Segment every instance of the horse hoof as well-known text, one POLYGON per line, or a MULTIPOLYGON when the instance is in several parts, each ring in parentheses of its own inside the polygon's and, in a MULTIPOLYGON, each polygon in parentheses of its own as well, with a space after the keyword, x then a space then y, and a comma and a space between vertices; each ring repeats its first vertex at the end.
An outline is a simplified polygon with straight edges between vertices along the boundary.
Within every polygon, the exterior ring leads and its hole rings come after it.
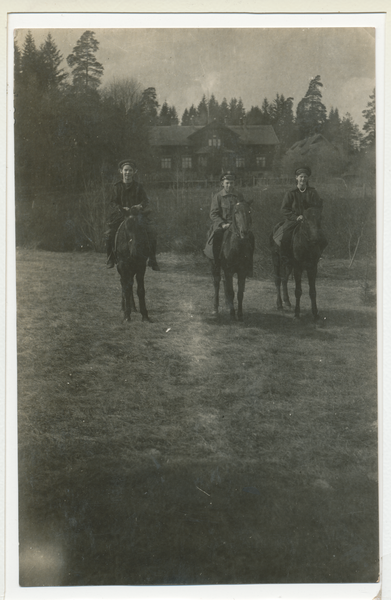
POLYGON ((142 322, 148 322, 153 323, 152 317, 151 319, 149 316, 143 316, 142 318, 142 322))
POLYGON ((237 321, 243 322, 243 315, 238 316, 240 315, 238 315, 237 319, 239 320, 237 321))

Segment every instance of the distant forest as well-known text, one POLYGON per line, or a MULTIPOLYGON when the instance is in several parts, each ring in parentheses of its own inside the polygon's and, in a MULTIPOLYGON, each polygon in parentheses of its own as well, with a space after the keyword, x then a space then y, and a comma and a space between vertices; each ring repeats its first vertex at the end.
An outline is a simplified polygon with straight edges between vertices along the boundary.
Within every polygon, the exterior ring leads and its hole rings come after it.
MULTIPOLYGON (((199 102, 185 109, 180 120, 175 107, 158 103, 158 93, 154 87, 143 88, 142 84, 132 77, 114 79, 104 87, 100 84, 105 67, 95 59, 99 44, 93 31, 84 31, 66 62, 69 72, 64 69, 64 60, 51 33, 38 49, 30 30, 21 49, 15 42, 14 81, 15 136, 15 174, 16 190, 40 189, 78 192, 96 182, 111 180, 119 158, 130 155, 138 159, 146 170, 152 166, 153 158, 148 139, 148 126, 181 125, 204 125, 211 120, 216 119, 229 125, 272 125, 280 142, 279 158, 297 141, 318 133, 340 149, 350 170, 362 169, 364 157, 375 152, 375 89, 370 96, 366 107, 362 111, 365 121, 361 131, 348 112, 341 117, 337 107, 332 107, 328 113, 322 101, 322 83, 319 74, 312 79, 294 114, 292 97, 279 92, 270 102, 266 97, 257 105, 245 108, 240 97, 218 102, 213 93, 208 98, 204 95, 199 102)), ((276 175, 281 163, 276 161, 276 175)))

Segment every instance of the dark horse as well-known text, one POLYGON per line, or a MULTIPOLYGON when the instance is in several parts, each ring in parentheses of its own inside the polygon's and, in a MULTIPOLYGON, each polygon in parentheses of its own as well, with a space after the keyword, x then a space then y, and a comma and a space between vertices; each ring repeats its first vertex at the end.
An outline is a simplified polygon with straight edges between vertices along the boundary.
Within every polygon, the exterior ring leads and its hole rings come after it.
POLYGON ((133 285, 134 277, 136 277, 137 287, 137 293, 139 300, 139 306, 142 317, 142 321, 152 321, 148 316, 145 300, 145 293, 144 280, 146 269, 146 265, 149 254, 149 243, 147 234, 143 223, 145 211, 134 205, 131 209, 120 208, 125 217, 118 230, 115 243, 115 252, 117 265, 117 269, 121 279, 122 293, 122 309, 124 313, 124 318, 127 322, 131 320, 131 312, 136 310, 133 293, 133 285))
POLYGON ((311 300, 312 314, 316 321, 319 317, 316 300, 316 291, 315 284, 317 273, 317 266, 323 249, 327 243, 321 230, 321 217, 319 209, 314 207, 304 210, 303 220, 299 222, 293 232, 292 239, 292 252, 291 259, 287 264, 283 264, 281 257, 280 248, 275 242, 272 235, 270 239, 274 272, 275 284, 277 291, 277 308, 281 311, 284 305, 291 308, 287 286, 288 279, 293 269, 295 281, 295 292, 296 302, 294 315, 295 319, 300 319, 300 300, 302 293, 301 281, 303 271, 307 272, 309 287, 309 295, 311 300), (283 292, 283 301, 281 297, 281 283, 283 292))
POLYGON ((234 274, 237 273, 238 285, 237 298, 238 302, 237 315, 238 319, 242 321, 243 315, 242 305, 245 286, 245 282, 251 260, 254 250, 253 238, 250 233, 251 219, 251 214, 250 205, 245 202, 239 202, 234 206, 232 223, 226 230, 224 234, 219 263, 215 264, 212 260, 212 274, 215 292, 214 297, 214 307, 213 314, 218 315, 219 299, 219 292, 222 268, 224 275, 224 286, 226 303, 230 310, 231 319, 235 317, 233 279, 234 274))

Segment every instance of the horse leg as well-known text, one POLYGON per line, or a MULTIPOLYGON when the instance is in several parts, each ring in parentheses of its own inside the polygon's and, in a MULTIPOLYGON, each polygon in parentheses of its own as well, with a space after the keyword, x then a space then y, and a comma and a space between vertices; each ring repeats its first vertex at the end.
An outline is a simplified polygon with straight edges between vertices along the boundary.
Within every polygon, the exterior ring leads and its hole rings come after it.
POLYGON ((131 309, 133 312, 137 312, 137 308, 135 304, 134 296, 133 291, 133 285, 132 285, 130 297, 130 301, 131 309))
POLYGON ((225 295, 226 303, 230 311, 230 315, 232 319, 235 319, 234 297, 233 280, 233 275, 228 273, 227 271, 224 271, 224 281, 225 295))
POLYGON ((319 315, 317 307, 316 296, 316 289, 315 284, 317 272, 317 265, 311 269, 307 270, 307 273, 309 285, 309 294, 311 302, 312 312, 315 321, 319 318, 319 315))
POLYGON ((284 266, 286 267, 282 267, 282 275, 281 279, 282 281, 283 299, 284 305, 289 308, 291 308, 291 305, 289 297, 288 288, 288 283, 289 277, 292 271, 292 267, 288 267, 284 266))
POLYGON ((122 308, 124 315, 124 320, 129 321, 131 320, 131 297, 133 294, 133 277, 123 274, 125 273, 120 273, 121 277, 122 295, 122 308))
POLYGON ((146 267, 144 264, 142 269, 136 272, 137 290, 137 295, 138 295, 140 311, 142 316, 142 321, 147 321, 151 322, 151 319, 149 318, 145 300, 145 290, 144 279, 146 267))
POLYGON ((280 272, 281 268, 279 256, 277 252, 272 251, 272 258, 274 274, 274 280, 277 296, 277 309, 281 311, 283 307, 282 303, 281 290, 281 282, 282 280, 280 272))
POLYGON ((214 300, 213 315, 217 315, 218 314, 219 302, 219 293, 221 277, 221 270, 219 265, 216 265, 212 262, 211 268, 212 276, 214 287, 214 300))
POLYGON ((294 317, 295 319, 299 319, 300 317, 300 300, 302 293, 301 281, 302 275, 302 270, 299 268, 295 267, 294 271, 295 285, 295 293, 296 301, 294 317))
POLYGON ((246 275, 244 274, 238 274, 238 290, 237 294, 238 304, 238 308, 237 312, 238 320, 242 321, 243 319, 243 310, 242 310, 245 287, 246 275))

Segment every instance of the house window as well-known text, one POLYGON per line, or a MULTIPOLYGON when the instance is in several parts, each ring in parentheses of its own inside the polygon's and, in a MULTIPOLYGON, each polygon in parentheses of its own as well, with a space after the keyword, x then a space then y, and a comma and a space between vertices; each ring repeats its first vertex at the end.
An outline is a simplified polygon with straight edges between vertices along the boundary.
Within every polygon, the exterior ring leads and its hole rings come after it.
POLYGON ((243 157, 237 157, 236 160, 236 168, 244 168, 245 166, 245 161, 243 157))
POLYGON ((192 158, 190 157, 182 157, 182 169, 191 169, 192 167, 192 158))
POLYGON ((213 135, 208 141, 209 146, 211 146, 219 148, 221 147, 221 140, 217 135, 213 135))
POLYGON ((257 168, 265 168, 266 166, 266 157, 264 156, 257 156, 256 159, 256 164, 257 168))
POLYGON ((171 169, 171 158, 162 158, 161 161, 161 168, 164 169, 171 169))
POLYGON ((198 159, 198 163, 200 167, 207 167, 207 157, 205 156, 199 156, 198 159))

